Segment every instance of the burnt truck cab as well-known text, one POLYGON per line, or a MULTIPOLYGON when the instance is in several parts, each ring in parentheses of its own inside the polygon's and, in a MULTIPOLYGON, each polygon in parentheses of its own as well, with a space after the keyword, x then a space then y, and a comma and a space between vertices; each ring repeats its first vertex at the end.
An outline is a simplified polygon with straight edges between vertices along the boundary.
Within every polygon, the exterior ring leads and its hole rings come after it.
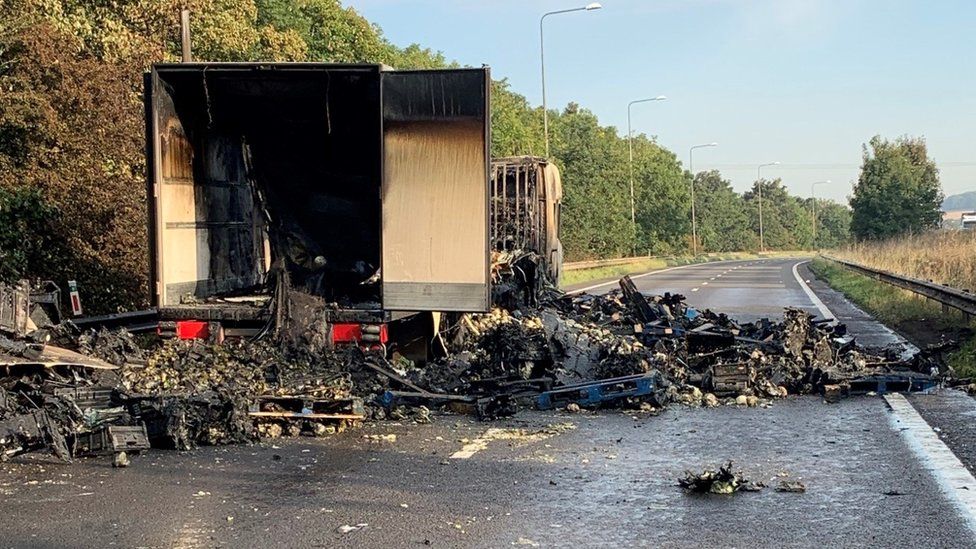
POLYGON ((282 282, 325 300, 329 305, 324 318, 334 341, 387 341, 388 323, 429 311, 481 312, 489 309, 489 69, 399 71, 372 64, 280 63, 185 63, 155 65, 145 78, 152 297, 160 313, 162 334, 184 337, 212 336, 215 329, 228 336, 254 336, 266 329, 273 316, 276 289, 282 282))

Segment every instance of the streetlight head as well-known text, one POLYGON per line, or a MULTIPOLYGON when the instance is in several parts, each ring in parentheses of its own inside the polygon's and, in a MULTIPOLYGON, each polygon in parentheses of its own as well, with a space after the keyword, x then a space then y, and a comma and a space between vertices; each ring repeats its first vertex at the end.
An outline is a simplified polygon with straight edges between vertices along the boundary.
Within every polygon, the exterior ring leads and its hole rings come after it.
POLYGON ((775 161, 770 164, 772 165, 779 165, 780 163, 779 161, 775 161))
POLYGON ((663 95, 661 95, 654 97, 653 100, 658 101, 662 101, 667 99, 667 97, 663 95))
POLYGON ((586 5, 584 9, 588 11, 597 10, 601 9, 602 8, 601 4, 597 2, 593 2, 586 5))
POLYGON ((715 147, 719 145, 717 142, 712 142, 706 145, 710 147, 715 147))

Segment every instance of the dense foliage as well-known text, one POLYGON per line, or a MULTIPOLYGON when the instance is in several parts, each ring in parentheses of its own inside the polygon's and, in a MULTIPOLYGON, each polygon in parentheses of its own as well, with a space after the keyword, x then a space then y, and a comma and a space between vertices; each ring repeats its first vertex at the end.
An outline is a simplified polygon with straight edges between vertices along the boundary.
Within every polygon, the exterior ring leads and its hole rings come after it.
MULTIPOLYGON (((193 52, 196 60, 219 61, 273 60, 284 61, 378 62, 400 68, 434 68, 454 66, 444 55, 415 44, 401 48, 388 42, 377 27, 337 0, 0 0, 0 189, 0 278, 78 279, 87 311, 102 312, 145 306, 148 284, 142 73, 153 62, 179 60, 179 8, 192 10, 193 52)), ((562 171, 564 188, 563 237, 567 260, 651 253, 685 253, 690 247, 690 175, 674 154, 643 134, 633 137, 636 231, 631 222, 628 140, 585 108, 572 104, 549 115, 553 158, 562 171)), ((716 171, 696 175, 702 251, 753 250, 758 246, 753 195, 738 195, 716 171)), ((543 155, 542 114, 502 78, 492 82, 492 156, 543 155)), ((805 248, 812 244, 808 206, 787 194, 779 181, 766 183, 767 248, 805 248)), ((845 208, 822 200, 818 241, 825 246, 844 240, 845 208)))
POLYGON ((915 234, 937 227, 942 219, 940 209, 943 198, 936 165, 928 156, 924 139, 904 137, 891 142, 876 135, 864 148, 861 172, 850 201, 852 212, 851 230, 854 236, 860 239, 882 239, 908 234, 915 234))

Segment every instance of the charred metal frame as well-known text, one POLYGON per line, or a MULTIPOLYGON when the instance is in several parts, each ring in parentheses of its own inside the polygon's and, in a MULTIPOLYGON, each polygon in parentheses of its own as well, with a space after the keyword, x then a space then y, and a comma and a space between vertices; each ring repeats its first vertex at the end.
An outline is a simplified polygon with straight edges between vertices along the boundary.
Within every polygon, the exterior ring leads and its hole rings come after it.
POLYGON ((547 249, 548 244, 545 240, 547 222, 545 202, 545 184, 540 180, 539 167, 546 165, 546 160, 538 157, 507 157, 494 160, 492 164, 490 214, 491 246, 494 251, 510 251, 514 249, 530 250, 543 254, 547 249))

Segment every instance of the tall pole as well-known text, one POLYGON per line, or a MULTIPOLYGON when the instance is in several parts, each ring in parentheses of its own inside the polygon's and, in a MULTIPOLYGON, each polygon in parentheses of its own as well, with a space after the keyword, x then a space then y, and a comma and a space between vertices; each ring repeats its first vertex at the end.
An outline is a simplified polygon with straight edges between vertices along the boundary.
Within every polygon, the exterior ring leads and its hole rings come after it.
POLYGON ((815 189, 816 185, 823 184, 828 184, 832 182, 829 180, 822 181, 818 181, 811 184, 812 212, 812 223, 813 245, 814 249, 817 249, 816 237, 817 235, 816 212, 816 202, 815 189))
POLYGON ((712 143, 697 145, 690 147, 689 152, 689 170, 691 173, 691 207, 693 238, 693 255, 697 257, 697 229, 696 212, 695 189, 695 173, 693 167, 693 153, 695 149, 709 147, 714 147, 719 144, 714 142, 712 143))
POLYGON ((636 247, 636 236, 637 232, 636 223, 635 192, 633 162, 632 134, 631 113, 631 109, 634 104, 655 101, 661 101, 666 100, 666 96, 661 95, 653 98, 648 98, 636 100, 629 102, 627 109, 628 131, 629 167, 630 206, 631 210, 632 237, 634 242, 633 246, 636 247))
POLYGON ((192 61, 190 31, 190 11, 184 8, 181 12, 181 38, 182 62, 187 63, 192 61))
POLYGON ((761 171, 763 167, 776 165, 780 162, 775 162, 760 164, 757 169, 758 204, 759 222, 760 250, 761 252, 765 252, 764 239, 763 213, 763 205, 762 184, 761 171))
POLYGON ((547 160, 550 155, 547 102, 546 97, 545 73, 544 56, 544 21, 547 16, 580 11, 589 11, 601 9, 602 5, 595 2, 582 7, 555 11, 545 13, 541 16, 539 25, 540 31, 540 60, 541 72, 542 94, 542 101, 544 120, 545 153, 547 160))

